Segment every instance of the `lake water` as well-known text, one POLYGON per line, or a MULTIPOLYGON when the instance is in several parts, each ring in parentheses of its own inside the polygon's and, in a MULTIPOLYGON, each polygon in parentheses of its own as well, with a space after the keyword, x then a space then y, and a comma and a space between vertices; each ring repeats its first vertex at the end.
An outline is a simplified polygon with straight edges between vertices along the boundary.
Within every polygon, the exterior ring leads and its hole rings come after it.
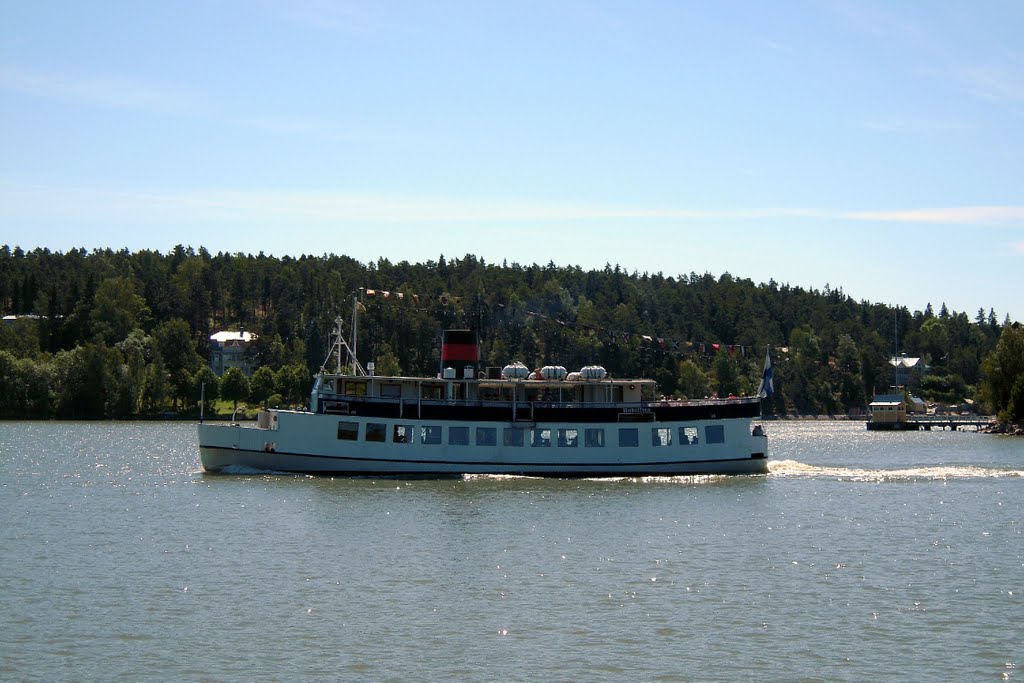
POLYGON ((318 478, 267 474, 205 475, 200 470, 193 423, 0 423, 0 679, 57 680, 262 680, 671 681, 699 679, 860 680, 879 679, 1024 680, 1024 440, 962 432, 868 433, 860 422, 769 422, 771 475, 754 477, 696 477, 573 481, 502 477, 410 481, 318 478))

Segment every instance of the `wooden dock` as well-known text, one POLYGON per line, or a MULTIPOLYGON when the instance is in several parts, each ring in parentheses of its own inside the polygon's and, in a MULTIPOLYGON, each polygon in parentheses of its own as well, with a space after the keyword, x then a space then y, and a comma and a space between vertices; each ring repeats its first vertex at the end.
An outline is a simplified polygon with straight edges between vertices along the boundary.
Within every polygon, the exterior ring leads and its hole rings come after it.
POLYGON ((973 431, 978 431, 994 422, 994 418, 986 416, 947 415, 908 415, 905 420, 894 422, 879 422, 867 421, 866 425, 868 430, 890 431, 921 431, 941 430, 955 431, 969 429, 973 431))

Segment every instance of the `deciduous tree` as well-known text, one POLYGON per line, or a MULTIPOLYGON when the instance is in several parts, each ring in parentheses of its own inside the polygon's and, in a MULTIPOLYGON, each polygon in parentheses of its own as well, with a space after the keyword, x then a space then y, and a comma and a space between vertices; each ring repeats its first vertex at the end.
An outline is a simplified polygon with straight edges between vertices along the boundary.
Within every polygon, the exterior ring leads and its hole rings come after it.
POLYGON ((237 411, 239 401, 244 399, 248 396, 250 389, 249 380, 239 368, 229 368, 224 374, 220 381, 220 394, 224 399, 233 401, 234 410, 237 411))
POLYGON ((985 400, 1002 421, 1024 421, 1024 326, 1015 323, 1012 327, 1003 327, 998 343, 992 353, 987 356, 982 365, 984 376, 982 383, 982 393, 985 400))
POLYGON ((275 381, 276 381, 275 374, 269 366, 262 366, 255 371, 252 376, 249 383, 250 391, 250 399, 255 402, 263 404, 266 407, 269 396, 274 393, 275 381))

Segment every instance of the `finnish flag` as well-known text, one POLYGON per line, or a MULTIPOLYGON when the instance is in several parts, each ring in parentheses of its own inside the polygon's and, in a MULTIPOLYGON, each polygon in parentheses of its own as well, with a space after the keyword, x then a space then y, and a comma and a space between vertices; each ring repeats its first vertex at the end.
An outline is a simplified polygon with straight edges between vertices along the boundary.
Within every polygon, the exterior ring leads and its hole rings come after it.
POLYGON ((766 356, 762 380, 759 386, 757 396, 762 399, 772 396, 773 392, 773 381, 770 354, 770 348, 766 350, 766 356))

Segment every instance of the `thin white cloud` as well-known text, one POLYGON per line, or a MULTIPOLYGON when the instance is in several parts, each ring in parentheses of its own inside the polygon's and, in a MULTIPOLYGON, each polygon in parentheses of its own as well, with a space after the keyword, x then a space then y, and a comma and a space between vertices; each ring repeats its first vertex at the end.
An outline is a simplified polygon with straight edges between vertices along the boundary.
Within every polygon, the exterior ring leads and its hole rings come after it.
POLYGON ((787 44, 768 39, 761 39, 761 45, 769 50, 786 53, 792 53, 792 48, 787 44))
POLYGON ((367 11, 371 6, 374 10, 381 11, 377 6, 337 0, 265 0, 264 4, 279 16, 290 22, 319 30, 340 31, 351 33, 362 33, 381 28, 367 11))
POLYGON ((178 113, 193 112, 199 108, 196 99, 187 93, 148 81, 112 75, 99 75, 68 71, 52 71, 0 65, 0 88, 29 94, 34 96, 73 101, 114 108, 138 109, 166 113, 178 113))
POLYGON ((887 22, 878 16, 878 10, 869 11, 863 4, 841 0, 833 0, 829 2, 825 2, 822 6, 830 11, 839 18, 849 28, 856 31, 873 35, 880 35, 884 32, 883 27, 887 22))
POLYGON ((330 142, 376 141, 380 143, 395 144, 399 142, 410 143, 412 138, 409 132, 401 129, 369 126, 346 122, 296 116, 260 116, 227 119, 230 124, 252 130, 274 135, 291 136, 302 136, 330 142))
POLYGON ((67 216, 121 216, 174 215, 199 220, 232 220, 261 221, 271 216, 276 219, 391 224, 420 224, 437 222, 518 223, 540 223, 640 219, 688 221, 730 220, 751 222, 784 219, 808 219, 907 224, 1006 225, 1024 227, 1024 205, 976 206, 850 211, 817 208, 771 207, 741 209, 692 209, 599 205, 575 203, 502 200, 478 200, 386 194, 364 194, 329 191, 229 191, 134 192, 92 188, 57 188, 0 183, 0 214, 30 216, 57 212, 67 216))
POLYGON ((827 213, 814 209, 792 208, 718 209, 684 209, 606 206, 568 203, 503 200, 478 200, 322 191, 211 191, 179 192, 129 192, 76 188, 54 189, 35 186, 0 188, 0 202, 10 210, 18 206, 27 214, 56 210, 73 214, 134 214, 178 212, 196 217, 250 219, 263 219, 269 216, 285 219, 305 219, 370 223, 497 222, 527 223, 619 219, 741 220, 814 216, 827 217, 827 213))
POLYGON ((1010 244, 1010 248, 1024 255, 1024 241, 1020 241, 1015 243, 1010 244))
POLYGON ((866 129, 885 133, 906 132, 914 132, 929 133, 970 130, 972 126, 961 121, 930 119, 909 119, 892 118, 888 119, 877 119, 865 121, 859 126, 866 129))
POLYGON ((961 224, 970 225, 1024 222, 1024 206, 973 206, 870 211, 859 211, 840 214, 842 218, 859 221, 906 223, 961 224))
POLYGON ((992 64, 985 65, 970 65, 953 68, 953 76, 965 90, 979 98, 995 102, 1024 102, 1024 81, 1018 68, 992 64))
POLYGON ((69 71, 52 71, 0 65, 0 89, 27 94, 32 96, 116 109, 143 110, 165 114, 195 116, 241 128, 274 135, 303 136, 329 142, 349 142, 357 140, 399 140, 403 132, 348 125, 342 122, 296 116, 234 116, 206 103, 189 93, 149 81, 110 74, 91 74, 69 71))

